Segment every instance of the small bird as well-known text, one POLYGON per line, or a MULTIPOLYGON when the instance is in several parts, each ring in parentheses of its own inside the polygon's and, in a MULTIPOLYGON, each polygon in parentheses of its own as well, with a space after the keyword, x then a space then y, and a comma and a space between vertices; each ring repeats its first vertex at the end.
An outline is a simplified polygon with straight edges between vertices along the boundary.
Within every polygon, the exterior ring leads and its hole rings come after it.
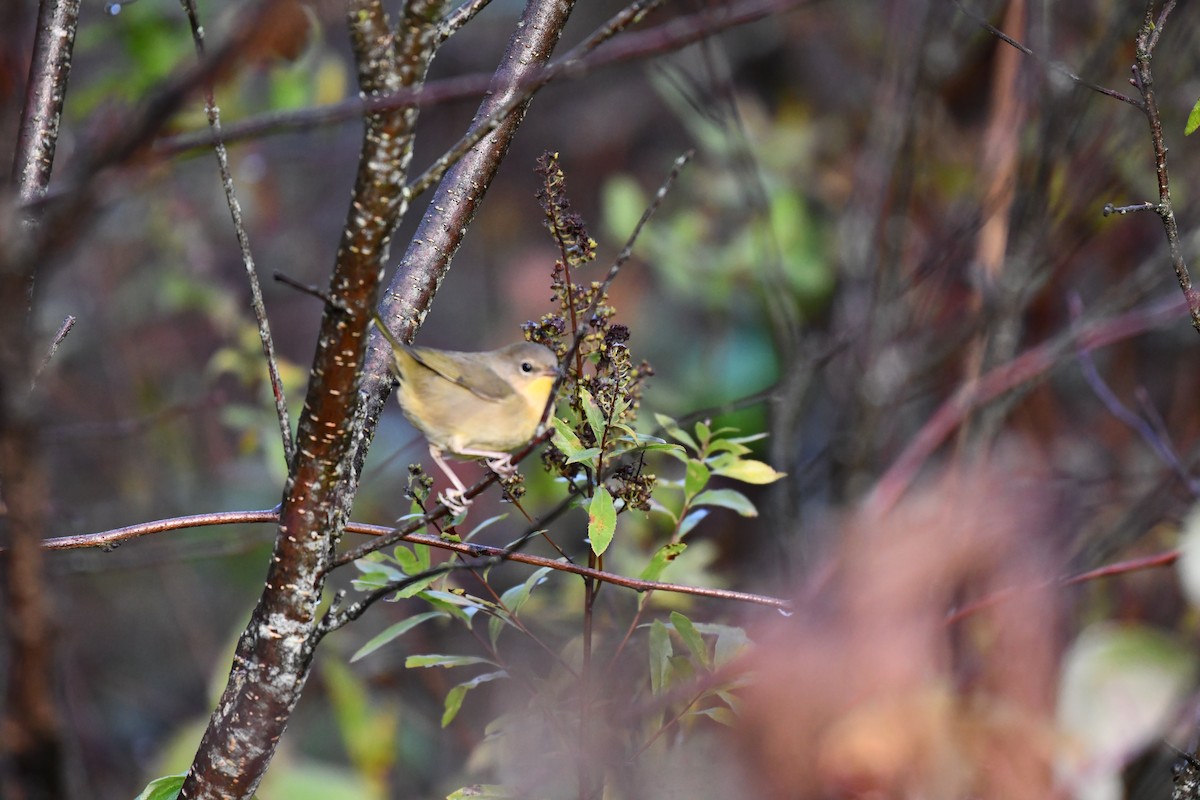
POLYGON ((489 467, 505 478, 516 471, 508 452, 530 441, 536 435, 560 369, 554 351, 543 345, 523 341, 488 352, 460 352, 400 344, 379 321, 375 322, 392 346, 392 370, 399 382, 397 398, 405 417, 427 437, 432 458, 456 487, 438 498, 456 515, 461 514, 469 503, 464 496, 467 489, 442 458, 443 453, 485 459, 489 467))

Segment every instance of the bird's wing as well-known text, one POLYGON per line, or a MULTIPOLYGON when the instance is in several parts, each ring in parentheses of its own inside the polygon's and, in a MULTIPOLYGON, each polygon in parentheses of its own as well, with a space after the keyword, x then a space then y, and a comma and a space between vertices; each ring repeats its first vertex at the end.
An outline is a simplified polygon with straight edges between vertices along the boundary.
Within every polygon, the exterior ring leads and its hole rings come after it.
POLYGON ((463 354, 458 353, 450 354, 437 350, 413 346, 409 346, 405 349, 418 363, 440 376, 466 389, 482 399, 489 401, 501 401, 513 395, 515 390, 490 368, 480 363, 475 353, 463 354))

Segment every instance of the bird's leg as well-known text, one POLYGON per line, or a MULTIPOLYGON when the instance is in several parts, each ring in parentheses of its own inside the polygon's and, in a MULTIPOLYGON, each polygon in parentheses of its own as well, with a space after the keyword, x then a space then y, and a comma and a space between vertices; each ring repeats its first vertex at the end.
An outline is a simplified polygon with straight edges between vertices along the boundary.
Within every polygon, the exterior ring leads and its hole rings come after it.
POLYGON ((510 454, 501 452, 484 450, 464 449, 459 453, 484 459, 488 467, 502 479, 508 480, 518 471, 516 465, 512 462, 510 454))
POLYGON ((472 501, 465 497, 466 488, 458 477, 443 459, 441 450, 431 444, 429 449, 431 457, 435 463, 451 481, 455 488, 446 491, 438 496, 438 500, 447 507, 453 516, 457 517, 464 513, 472 501))

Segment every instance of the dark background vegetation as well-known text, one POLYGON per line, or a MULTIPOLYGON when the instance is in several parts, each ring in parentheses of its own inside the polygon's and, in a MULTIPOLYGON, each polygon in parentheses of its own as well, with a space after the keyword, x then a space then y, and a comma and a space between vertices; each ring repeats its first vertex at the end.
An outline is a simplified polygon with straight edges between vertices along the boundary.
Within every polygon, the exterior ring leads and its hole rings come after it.
MULTIPOLYGON (((854 509, 957 386, 1045 341, 1065 342, 1040 374, 973 412, 926 465, 930 473, 973 456, 996 463, 941 529, 952 540, 963 521, 1037 507, 1025 526, 999 535, 1029 563, 1011 575, 1051 578, 1170 549, 1197 487, 1189 482, 1200 432, 1198 338, 1183 312, 1084 357, 1064 336, 1069 329, 1179 294, 1160 221, 1152 212, 1103 217, 1103 205, 1152 201, 1158 194, 1147 118, 1136 108, 1083 87, 1001 43, 951 1, 801 2, 690 47, 562 79, 539 93, 418 336, 418 343, 471 351, 517 340, 521 323, 550 310, 549 270, 558 254, 543 226, 533 163, 545 149, 559 152, 571 199, 599 242, 598 280, 676 155, 697 150, 611 291, 634 355, 655 365, 641 417, 701 413, 771 437, 755 451, 788 478, 750 492, 760 517, 714 511, 694 536, 691 558, 665 579, 792 597, 853 532, 836 514, 854 509), (1119 418, 1104 386, 1153 433, 1145 437, 1119 418)), ((201 149, 162 160, 149 154, 101 182, 103 213, 63 239, 79 239, 39 274, 33 309, 37 341, 48 341, 67 314, 78 320, 42 380, 43 445, 50 482, 51 536, 84 533, 183 514, 275 506, 286 473, 240 259, 211 153, 201 149)), ((153 776, 185 768, 227 670, 232 646, 261 589, 272 526, 231 526, 145 537, 114 550, 51 553, 45 562, 57 637, 58 700, 77 797, 130 798, 153 776)), ((461 628, 429 626, 347 669, 348 654, 412 607, 383 604, 326 643, 272 772, 305 777, 305 788, 264 788, 263 797, 439 796, 474 779, 468 760, 509 689, 500 683, 472 693, 456 723, 441 730, 442 697, 454 681, 438 670, 404 670, 405 654, 471 651, 461 628), (372 767, 348 763, 346 739, 371 718, 396 739, 388 760, 372 767), (353 716, 358 692, 372 711, 353 716)), ((345 217, 360 133, 355 120, 233 144, 234 173, 260 271, 325 285, 345 217)), ((67 170, 83 145, 123 121, 156 82, 194 57, 183 14, 171 3, 139 0, 110 15, 100 3, 84 4, 55 170, 67 170)), ((357 93, 339 3, 322 0, 295 10, 298 33, 226 78, 217 91, 224 121, 338 101, 357 93)), ((1127 79, 1144 7, 1135 3, 964 2, 964 6, 1090 81, 1136 96, 1127 79)), ((1062 649, 1097 618, 1139 623, 1187 636, 1189 615, 1172 572, 1158 568, 1059 590, 1029 613, 1049 620, 1037 646, 1050 684, 1062 649)), ((1155 54, 1155 76, 1185 257, 1194 253, 1200 149, 1182 130, 1200 90, 1196 9, 1183 5, 1171 15, 1155 54)), ((424 444, 392 404, 378 430, 352 518, 385 525, 407 510, 406 465, 424 458, 424 444)), ((301 398, 321 308, 317 300, 267 279, 266 302, 292 402, 301 398)), ((522 4, 496 0, 438 54, 429 79, 492 71, 522 4)), ((0 133, 10 154, 35 10, 30 0, 9 0, 0 29, 0 133)), ((463 132, 478 99, 423 109, 414 162, 420 170, 463 132)), ((696 619, 762 626, 775 612, 669 598, 696 619)), ((581 1, 563 37, 570 46, 622 4, 581 1)), ((614 570, 634 573, 660 533, 651 514, 614 570)), ((238 25, 239 3, 200 4, 211 38, 238 25)), ((975 567, 947 566, 966 595, 979 594, 970 577, 997 552, 990 544, 962 557, 975 567)), ((1167 778, 1161 762, 1130 778, 1131 796, 1160 797, 1167 778)), ((561 493, 529 461, 531 505, 549 504, 561 493)), ((896 571, 945 555, 936 536, 921 550, 896 555, 896 571)), ((724 5, 668 2, 647 24, 724 5)), ((832 644, 811 632, 763 639, 804 650, 832 644)), ((770 725, 751 713, 735 743, 771 739, 770 725)), ((569 615, 545 608, 548 639, 570 638, 569 615)), ((204 126, 199 97, 171 125, 180 132, 204 126)), ((401 253, 424 205, 418 199, 392 250, 401 253)), ((1186 750, 1195 738, 1183 714, 1173 743, 1186 750)), ((472 516, 503 512, 491 492, 472 516)), ((779 665, 781 683, 812 674, 779 665)), ((611 614, 629 610, 606 589, 611 614)), ((489 532, 501 544, 521 526, 489 532)), ((566 608, 578 589, 558 588, 566 608)))

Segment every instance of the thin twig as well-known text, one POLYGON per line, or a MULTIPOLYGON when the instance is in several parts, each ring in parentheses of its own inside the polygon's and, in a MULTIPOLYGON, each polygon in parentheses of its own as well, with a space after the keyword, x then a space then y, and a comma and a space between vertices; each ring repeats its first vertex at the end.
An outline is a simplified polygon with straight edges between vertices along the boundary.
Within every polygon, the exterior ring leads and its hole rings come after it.
MULTIPOLYGON (((659 208, 671 186, 685 166, 695 154, 695 150, 689 150, 676 158, 671 169, 646 207, 626 242, 615 258, 594 296, 593 300, 581 318, 588 321, 594 314, 601 298, 606 294, 622 268, 632 255, 632 250, 643 229, 659 208)), ((562 373, 557 377, 542 417, 543 425, 549 419, 559 389, 566 376, 562 373)), ((583 339, 583 328, 577 328, 574 332, 573 344, 564 357, 564 362, 570 362, 575 358, 583 339)))
MULTIPOLYGON (((344 527, 347 532, 372 536, 378 539, 390 538, 394 542, 399 540, 463 554, 470 557, 495 558, 587 577, 640 592, 660 591, 788 609, 791 603, 779 598, 731 590, 713 589, 638 579, 593 569, 561 560, 514 551, 512 547, 503 548, 464 542, 455 542, 433 535, 410 532, 394 538, 395 529, 385 526, 350 522, 344 527)), ((219 512, 163 519, 95 533, 43 539, 42 549, 56 551, 92 548, 111 549, 122 543, 142 536, 208 526, 239 524, 272 524, 279 520, 279 509, 219 512)), ((475 564, 470 565, 476 568, 487 565, 475 564)))
MULTIPOLYGON (((440 503, 422 517, 411 521, 398 528, 390 529, 377 540, 367 542, 335 557, 328 567, 330 571, 404 539, 426 524, 435 522, 450 515, 450 511, 444 504, 440 503)), ((512 463, 517 465, 535 449, 551 437, 553 431, 548 429, 511 457, 512 463)), ((480 494, 498 480, 497 474, 489 470, 486 475, 464 493, 464 499, 469 500, 480 494)), ((573 497, 543 517, 533 527, 542 527, 547 522, 565 513, 573 497)))
POLYGON ((952 625, 1021 594, 1056 587, 1068 587, 1095 580, 1144 570, 1171 566, 1179 560, 1180 550, 1173 550, 1119 562, 1072 575, 1022 586, 1013 586, 1002 588, 957 609, 948 614, 944 620, 946 626, 952 625))
MULTIPOLYGON (((1176 0, 1169 0, 1164 5, 1155 23, 1152 31, 1147 41, 1147 52, 1152 53, 1156 46, 1167 18, 1176 5, 1176 0)), ((1152 3, 1147 7, 1152 9, 1152 3)))
POLYGON ((74 316, 68 315, 65 319, 53 338, 46 354, 34 375, 31 388, 36 385, 38 381, 54 356, 62 342, 74 327, 76 320, 74 316))
POLYGON ((1200 333, 1200 293, 1193 288, 1183 251, 1170 193, 1167 165, 1167 148, 1153 82, 1151 64, 1153 52, 1167 18, 1175 4, 1175 0, 1168 0, 1156 20, 1154 14, 1155 0, 1148 0, 1142 24, 1137 36, 1135 62, 1132 68, 1132 82, 1142 97, 1141 107, 1146 116, 1152 139, 1159 196, 1158 202, 1153 208, 1161 219, 1168 242, 1171 262, 1189 311, 1193 327, 1200 333))
POLYGON ((111 549, 138 537, 180 530, 218 525, 274 523, 279 520, 279 508, 249 511, 214 512, 156 520, 94 533, 47 538, 42 543, 42 549, 54 551, 92 548, 111 549))
POLYGON ((347 305, 340 299, 331 295, 317 286, 303 283, 282 272, 276 271, 272 275, 276 281, 323 301, 327 305, 343 313, 351 313, 347 305))
POLYGON ((1115 214, 1123 216, 1132 213, 1144 211, 1158 211, 1158 205, 1149 201, 1141 203, 1121 206, 1117 206, 1111 203, 1107 203, 1102 210, 1102 215, 1106 217, 1115 214))
MULTIPOLYGON (((229 166, 228 153, 221 136, 220 114, 215 102, 212 80, 204 84, 205 108, 212 138, 212 146, 217 159, 222 184, 251 293, 251 303, 255 316, 274 400, 285 460, 285 464, 290 464, 294 454, 294 445, 284 389, 256 268, 246 228, 229 166)), ((188 19, 198 60, 203 62, 205 58, 204 30, 198 19, 194 0, 179 0, 188 19)))
POLYGON ((491 0, 467 0, 447 15, 438 26, 439 45, 454 34, 463 26, 490 4, 491 0))
POLYGON ((1120 92, 1083 79, 1060 62, 1051 60, 1044 57, 997 28, 976 12, 968 7, 960 0, 954 0, 955 4, 961 11, 989 33, 1007 44, 1034 59, 1045 68, 1058 73, 1080 86, 1140 108, 1144 108, 1141 102, 1120 92))
MULTIPOLYGON (((1140 436, 1143 440, 1174 473, 1194 496, 1200 496, 1200 481, 1189 475, 1168 440, 1158 432, 1144 419, 1125 406, 1100 375, 1089 352, 1080 350, 1077 356, 1086 381, 1110 413, 1140 436)), ((1078 294, 1074 293, 1070 298, 1070 310, 1073 319, 1078 319, 1082 312, 1082 302, 1078 294)))
MULTIPOLYGON (((360 119, 364 113, 409 106, 431 107, 435 105, 472 98, 487 90, 492 76, 488 73, 434 81, 419 89, 402 89, 387 95, 365 99, 355 98, 321 107, 269 114, 223 126, 223 141, 228 143, 360 119)), ((647 30, 628 33, 609 45, 575 61, 565 73, 565 77, 579 78, 605 67, 683 49, 706 37, 726 30, 758 21, 771 14, 788 12, 809 4, 814 0, 750 0, 728 7, 717 19, 707 13, 702 16, 679 18, 647 30)), ((210 145, 210 134, 206 131, 160 137, 155 143, 154 153, 167 157, 210 145)), ((541 81, 543 72, 554 67, 549 66, 521 82, 523 86, 541 81)))
POLYGON ((519 83, 508 101, 477 122, 449 149, 406 187, 410 197, 418 196, 442 178, 448 169, 479 143, 505 123, 509 116, 526 104, 537 91, 566 72, 580 69, 585 57, 618 33, 641 20, 649 11, 661 4, 664 0, 638 0, 617 14, 580 44, 533 75, 532 79, 519 83))

